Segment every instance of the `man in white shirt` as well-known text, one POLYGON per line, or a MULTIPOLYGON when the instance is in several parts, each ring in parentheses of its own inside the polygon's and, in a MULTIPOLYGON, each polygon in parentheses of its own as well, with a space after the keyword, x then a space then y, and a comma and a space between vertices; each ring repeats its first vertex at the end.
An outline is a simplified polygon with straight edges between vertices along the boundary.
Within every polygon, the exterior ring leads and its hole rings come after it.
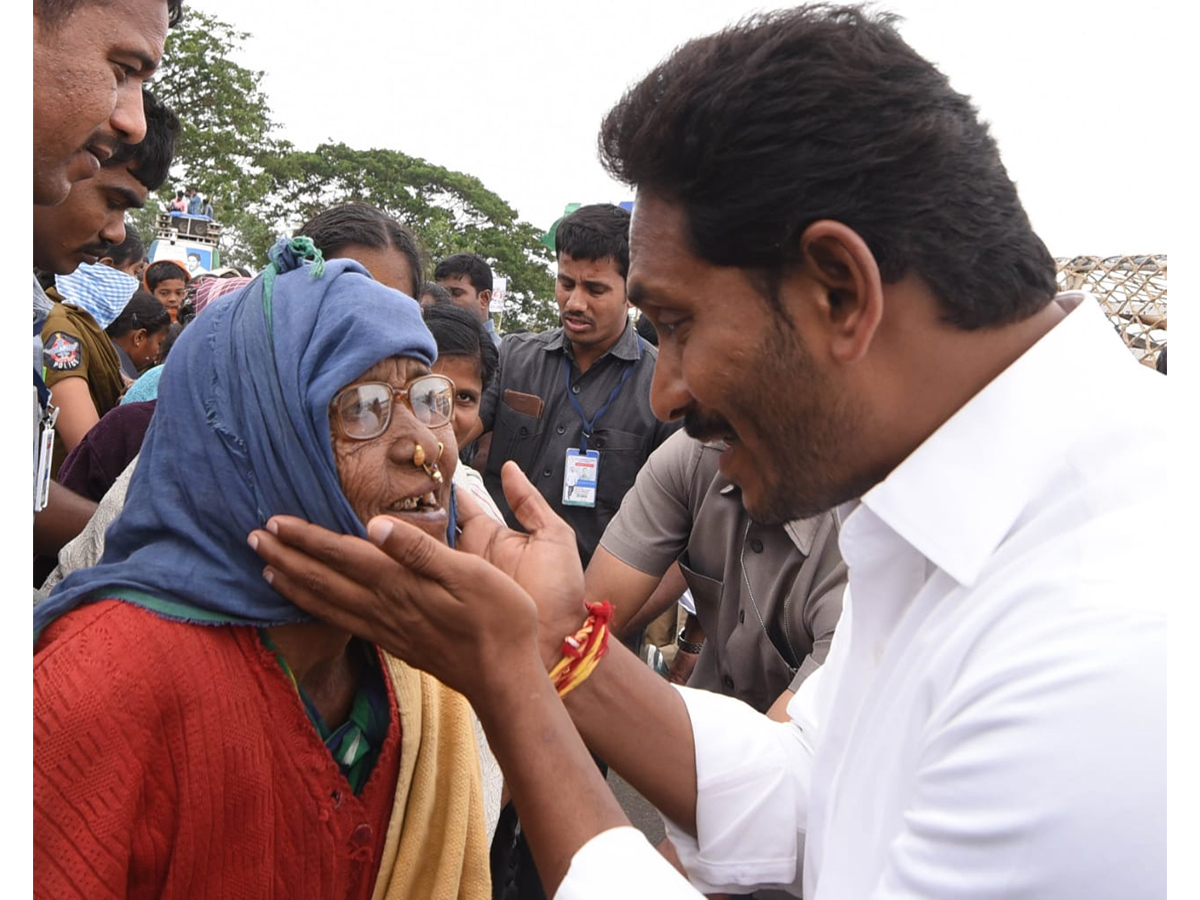
POLYGON ((766 15, 683 46, 629 91, 604 121, 600 142, 606 167, 638 190, 631 236, 630 297, 653 320, 661 341, 651 400, 660 419, 682 419, 692 436, 729 443, 719 465, 756 521, 776 522, 838 508, 850 586, 828 659, 788 703, 789 723, 772 722, 729 697, 667 685, 616 642, 561 704, 544 674, 582 618, 580 580, 569 534, 514 466, 505 467, 505 487, 530 535, 505 532, 464 503, 461 546, 486 560, 451 551, 382 516, 368 524, 372 543, 327 534, 284 516, 251 536, 273 585, 309 611, 360 633, 466 693, 478 711, 518 809, 548 894, 561 898, 680 897, 777 885, 809 900, 871 898, 1149 898, 1165 896, 1165 593, 1143 585, 1135 561, 1162 557, 1152 526, 1159 514, 1130 477, 1148 451, 1167 442, 1161 380, 1133 360, 1091 297, 1055 295, 1055 262, 1031 228, 993 142, 968 101, 898 37, 888 17, 821 6, 766 15), (591 766, 583 741, 662 810, 692 885, 685 884, 627 824, 591 766))

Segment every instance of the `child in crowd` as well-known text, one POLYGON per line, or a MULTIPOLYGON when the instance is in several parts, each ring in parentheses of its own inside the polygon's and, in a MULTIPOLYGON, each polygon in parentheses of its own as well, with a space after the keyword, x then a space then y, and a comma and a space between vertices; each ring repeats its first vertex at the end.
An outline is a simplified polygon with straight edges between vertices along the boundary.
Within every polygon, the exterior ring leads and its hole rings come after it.
POLYGON ((168 313, 172 322, 176 322, 187 293, 187 286, 191 276, 184 265, 174 260, 160 260, 153 263, 145 270, 144 281, 145 289, 155 296, 168 313))
POLYGON ((123 374, 130 380, 136 379, 141 372, 156 364, 171 321, 169 313, 155 296, 144 290, 138 290, 129 301, 122 312, 108 327, 106 331, 120 358, 123 374))

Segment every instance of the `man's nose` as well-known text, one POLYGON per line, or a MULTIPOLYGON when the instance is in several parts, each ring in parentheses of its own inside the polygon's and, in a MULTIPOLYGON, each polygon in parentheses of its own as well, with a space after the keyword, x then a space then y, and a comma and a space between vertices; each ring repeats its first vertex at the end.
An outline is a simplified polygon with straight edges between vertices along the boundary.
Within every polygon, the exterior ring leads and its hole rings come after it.
POLYGON ((130 79, 120 87, 116 106, 108 122, 120 140, 133 144, 140 143, 145 137, 147 129, 140 81, 130 79))
POLYGON ((650 401, 652 410, 657 418, 666 422, 681 418, 693 401, 683 378, 679 348, 671 341, 661 341, 650 391, 650 401))
POLYGON ((123 209, 120 213, 111 215, 106 220, 99 234, 101 240, 110 244, 114 245, 122 243, 125 239, 126 234, 124 221, 125 215, 123 209))
POLYGON ((575 287, 570 291, 565 308, 574 311, 581 311, 585 309, 587 305, 583 290, 579 287, 575 287))

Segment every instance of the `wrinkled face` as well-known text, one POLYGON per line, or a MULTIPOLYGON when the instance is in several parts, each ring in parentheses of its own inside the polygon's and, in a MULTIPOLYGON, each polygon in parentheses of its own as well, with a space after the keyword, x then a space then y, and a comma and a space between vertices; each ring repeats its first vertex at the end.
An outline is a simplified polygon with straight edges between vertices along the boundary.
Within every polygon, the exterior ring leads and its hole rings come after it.
POLYGON ((141 142, 146 130, 141 93, 142 83, 155 70, 161 57, 167 30, 168 9, 165 0, 110 0, 104 3, 86 1, 55 27, 43 27, 35 12, 33 32, 34 110, 33 184, 35 205, 52 205, 64 200, 73 182, 92 177, 112 154, 118 141, 141 142))
POLYGON ((162 281, 155 287, 153 294, 166 309, 176 311, 180 309, 187 295, 187 286, 183 278, 177 279, 166 279, 162 281))
POLYGON ((342 258, 351 259, 363 265, 377 282, 408 295, 413 289, 415 275, 406 256, 398 250, 391 247, 377 248, 354 244, 343 247, 330 255, 329 258, 342 258))
POLYGON ((615 260, 579 260, 564 254, 559 254, 555 292, 565 336, 573 344, 583 348, 606 348, 616 342, 626 327, 629 305, 626 298, 626 283, 620 274, 615 260))
POLYGON ((436 282, 447 289, 454 304, 467 310, 482 322, 488 316, 488 307, 491 292, 487 290, 479 292, 471 283, 468 275, 445 276, 436 282))
POLYGON ((65 202, 52 207, 34 207, 34 265, 41 270, 58 274, 70 274, 82 263, 95 263, 108 252, 110 247, 123 241, 125 237, 125 214, 128 209, 141 209, 144 205, 149 191, 130 171, 127 165, 102 167, 94 177, 73 184, 65 202))
POLYGON ((483 388, 479 357, 455 356, 439 356, 431 369, 436 373, 446 375, 454 382, 455 388, 453 429, 458 447, 464 446, 482 434, 483 428, 479 413, 480 402, 483 388))
POLYGON ((771 525, 822 512, 859 495, 862 485, 847 468, 862 417, 861 401, 845 392, 816 361, 808 342, 770 304, 742 268, 715 266, 690 252, 682 206, 639 193, 631 226, 630 296, 659 330, 659 348, 650 401, 657 417, 667 421, 683 417, 688 434, 701 440, 726 443, 720 462, 721 473, 741 487, 744 506, 754 519, 771 525))
MULTIPOLYGON (((450 486, 457 459, 452 421, 434 429, 419 422, 402 398, 394 403, 390 424, 383 434, 369 440, 356 440, 346 437, 338 426, 335 412, 330 411, 333 452, 343 492, 363 525, 375 516, 386 514, 413 524, 444 543, 449 520, 448 509, 450 486), (435 460, 442 477, 440 485, 423 467, 414 464, 414 452, 419 444, 422 448, 426 465, 431 467, 435 460), (438 443, 445 445, 439 455, 438 443)), ((395 357, 381 361, 351 383, 385 382, 400 390, 412 378, 429 372, 428 367, 418 360, 395 357)))

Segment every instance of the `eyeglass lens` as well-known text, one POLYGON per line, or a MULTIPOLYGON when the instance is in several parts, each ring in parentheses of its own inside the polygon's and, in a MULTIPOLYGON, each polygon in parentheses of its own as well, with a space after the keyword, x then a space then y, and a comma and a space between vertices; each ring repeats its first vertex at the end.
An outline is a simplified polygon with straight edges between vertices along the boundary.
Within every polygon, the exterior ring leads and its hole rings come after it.
MULTIPOLYGON (((393 400, 393 388, 385 383, 366 383, 352 386, 339 393, 335 399, 337 412, 343 429, 348 436, 362 439, 374 437, 384 432, 390 423, 393 400)), ((396 400, 406 397, 414 416, 423 424, 434 427, 446 424, 451 418, 453 407, 453 388, 445 379, 439 376, 422 376, 408 384, 406 391, 396 391, 396 400)))

